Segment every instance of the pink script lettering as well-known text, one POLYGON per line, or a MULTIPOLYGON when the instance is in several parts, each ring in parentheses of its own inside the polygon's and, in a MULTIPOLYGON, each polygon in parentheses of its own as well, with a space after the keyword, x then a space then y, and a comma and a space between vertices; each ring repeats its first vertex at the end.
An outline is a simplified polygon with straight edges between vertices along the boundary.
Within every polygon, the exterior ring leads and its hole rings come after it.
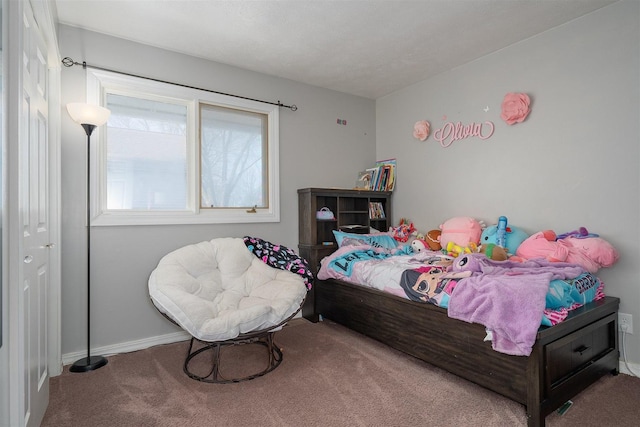
POLYGON ((494 131, 494 126, 493 122, 487 121, 483 123, 475 122, 464 126, 461 122, 448 122, 444 124, 442 128, 438 129, 434 132, 434 137, 440 144, 444 148, 448 147, 455 141, 471 137, 477 137, 483 140, 490 138, 494 131), (485 125, 486 125, 488 129, 485 133, 483 130, 485 125))

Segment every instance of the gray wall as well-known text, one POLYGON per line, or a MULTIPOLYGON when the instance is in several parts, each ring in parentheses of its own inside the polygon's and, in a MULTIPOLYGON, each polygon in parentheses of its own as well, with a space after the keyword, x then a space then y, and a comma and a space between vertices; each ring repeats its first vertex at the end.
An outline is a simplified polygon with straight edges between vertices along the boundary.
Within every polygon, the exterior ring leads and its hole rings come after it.
MULTIPOLYGON (((639 159, 640 111, 639 2, 625 0, 458 68, 374 101, 313 87, 64 26, 60 28, 60 49, 62 56, 113 69, 247 96, 298 104, 298 112, 280 111, 282 222, 263 225, 102 227, 93 229, 92 346, 107 347, 177 331, 149 303, 146 288, 147 277, 162 255, 182 245, 220 236, 256 235, 297 248, 297 188, 330 186, 351 187, 357 172, 379 158, 397 157, 399 166, 398 181, 394 197, 394 218, 409 217, 423 232, 454 216, 473 216, 492 225, 500 214, 531 233, 549 228, 561 232, 584 226, 606 238, 619 249, 622 258, 613 268, 600 270, 599 276, 607 283, 606 293, 622 298, 621 311, 633 314, 636 334, 629 338, 627 355, 632 362, 640 363, 640 287, 638 279, 640 228, 640 190, 639 159), (495 134, 485 142, 471 137, 442 149, 433 138, 433 131, 442 125, 445 114, 450 121, 472 122, 490 120, 496 124, 495 134), (501 98, 510 91, 527 92, 532 98, 532 112, 525 122, 509 127, 499 118, 501 98), (432 136, 424 143, 411 136, 414 121, 428 119, 432 124, 432 136), (336 125, 336 118, 347 119, 348 126, 336 125)), ((84 153, 85 135, 63 112, 62 133, 62 296, 62 355, 85 350, 85 306, 84 153)), ((62 71, 62 103, 85 100, 85 77, 80 66, 62 71)))
MULTIPOLYGON (((59 31, 60 53, 77 61, 120 71, 261 99, 298 105, 298 111, 280 110, 280 170, 281 222, 265 224, 99 227, 92 229, 92 347, 107 347, 175 332, 176 328, 156 312, 149 300, 146 286, 149 274, 163 255, 183 245, 223 236, 254 235, 298 249, 297 188, 330 186, 349 187, 353 185, 358 171, 370 166, 375 160, 375 104, 373 100, 365 99, 223 65, 62 25, 59 31), (347 126, 337 125, 336 118, 347 119, 347 126)), ((65 110, 62 115, 62 355, 83 351, 86 347, 85 214, 85 153, 86 137, 83 130, 70 119, 65 110)), ((85 101, 85 72, 79 65, 62 70, 62 109, 68 102, 85 101)), ((205 43, 219 43, 224 41, 210 40, 205 43)))
POLYGON ((409 217, 421 231, 437 228, 444 220, 456 216, 472 216, 494 225, 499 215, 506 215, 512 225, 520 226, 530 233, 548 229, 561 233, 583 226, 610 241, 620 252, 620 261, 612 268, 600 270, 599 275, 606 284, 605 293, 621 298, 621 311, 633 314, 635 335, 628 337, 628 359, 640 364, 640 285, 638 270, 640 263, 640 177, 639 172, 640 150, 640 1, 622 1, 485 57, 377 100, 376 109, 376 131, 377 158, 397 157, 399 173, 394 198, 394 218, 409 217), (433 131, 442 126, 445 114, 448 121, 477 122, 494 121, 495 133, 487 141, 471 138, 454 142, 449 148, 442 148, 433 137, 433 131), (532 97, 532 111, 525 122, 508 127, 500 118, 500 105, 506 92, 526 92, 532 97), (432 123, 432 134, 424 143, 412 138, 413 123, 424 118, 432 123))

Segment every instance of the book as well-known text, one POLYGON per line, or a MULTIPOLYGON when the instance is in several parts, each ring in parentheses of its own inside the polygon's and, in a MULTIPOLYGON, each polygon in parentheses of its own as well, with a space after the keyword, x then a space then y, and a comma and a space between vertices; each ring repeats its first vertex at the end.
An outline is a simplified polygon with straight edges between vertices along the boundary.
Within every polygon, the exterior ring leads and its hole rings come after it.
POLYGON ((356 189, 360 189, 376 191, 393 191, 395 186, 396 178, 396 158, 392 159, 389 159, 377 161, 375 166, 367 169, 358 173, 356 184, 356 189))
POLYGON ((370 202, 369 207, 369 213, 370 219, 385 219, 385 215, 383 206, 381 202, 370 202))
POLYGON ((395 184, 395 179, 397 159, 393 158, 392 159, 380 160, 376 162, 376 167, 382 171, 383 177, 383 182, 380 183, 378 187, 379 191, 393 191, 395 184))
POLYGON ((370 168, 366 170, 369 171, 371 175, 370 182, 369 190, 375 190, 376 186, 376 181, 377 183, 379 173, 378 168, 370 168))

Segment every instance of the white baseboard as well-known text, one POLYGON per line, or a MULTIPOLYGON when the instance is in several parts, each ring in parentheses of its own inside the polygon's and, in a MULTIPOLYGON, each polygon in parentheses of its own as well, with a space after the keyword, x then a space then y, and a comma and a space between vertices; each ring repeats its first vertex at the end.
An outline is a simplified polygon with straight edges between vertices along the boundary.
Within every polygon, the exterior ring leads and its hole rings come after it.
POLYGON ((640 364, 630 363, 625 364, 624 360, 620 359, 619 366, 619 372, 625 374, 635 376, 636 374, 640 374, 640 364), (633 372, 629 371, 630 368, 633 372))
MULTIPOLYGON (((147 338, 139 340, 120 343, 113 345, 94 348, 91 351, 91 355, 98 355, 107 356, 141 350, 158 345, 168 344, 187 340, 192 337, 186 332, 176 332, 169 334, 147 338)), ((63 365, 71 364, 78 360, 87 356, 86 350, 78 352, 69 353, 62 355, 62 361, 63 365)))

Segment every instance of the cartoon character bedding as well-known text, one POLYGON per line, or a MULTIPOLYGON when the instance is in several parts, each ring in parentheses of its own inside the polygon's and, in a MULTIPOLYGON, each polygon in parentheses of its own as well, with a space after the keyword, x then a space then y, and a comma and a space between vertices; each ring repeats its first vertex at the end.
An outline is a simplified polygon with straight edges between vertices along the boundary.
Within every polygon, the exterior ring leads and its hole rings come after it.
POLYGON ((569 311, 594 300, 604 297, 602 281, 581 265, 562 262, 552 262, 544 258, 515 261, 492 261, 482 254, 473 253, 455 258, 440 252, 426 250, 415 254, 409 245, 396 246, 382 236, 369 236, 365 239, 342 242, 338 250, 321 261, 321 267, 317 275, 320 280, 337 279, 350 283, 373 288, 415 301, 433 304, 447 309, 449 317, 472 323, 479 323, 485 325, 494 350, 513 355, 530 355, 540 325, 552 326, 565 319, 569 311))

